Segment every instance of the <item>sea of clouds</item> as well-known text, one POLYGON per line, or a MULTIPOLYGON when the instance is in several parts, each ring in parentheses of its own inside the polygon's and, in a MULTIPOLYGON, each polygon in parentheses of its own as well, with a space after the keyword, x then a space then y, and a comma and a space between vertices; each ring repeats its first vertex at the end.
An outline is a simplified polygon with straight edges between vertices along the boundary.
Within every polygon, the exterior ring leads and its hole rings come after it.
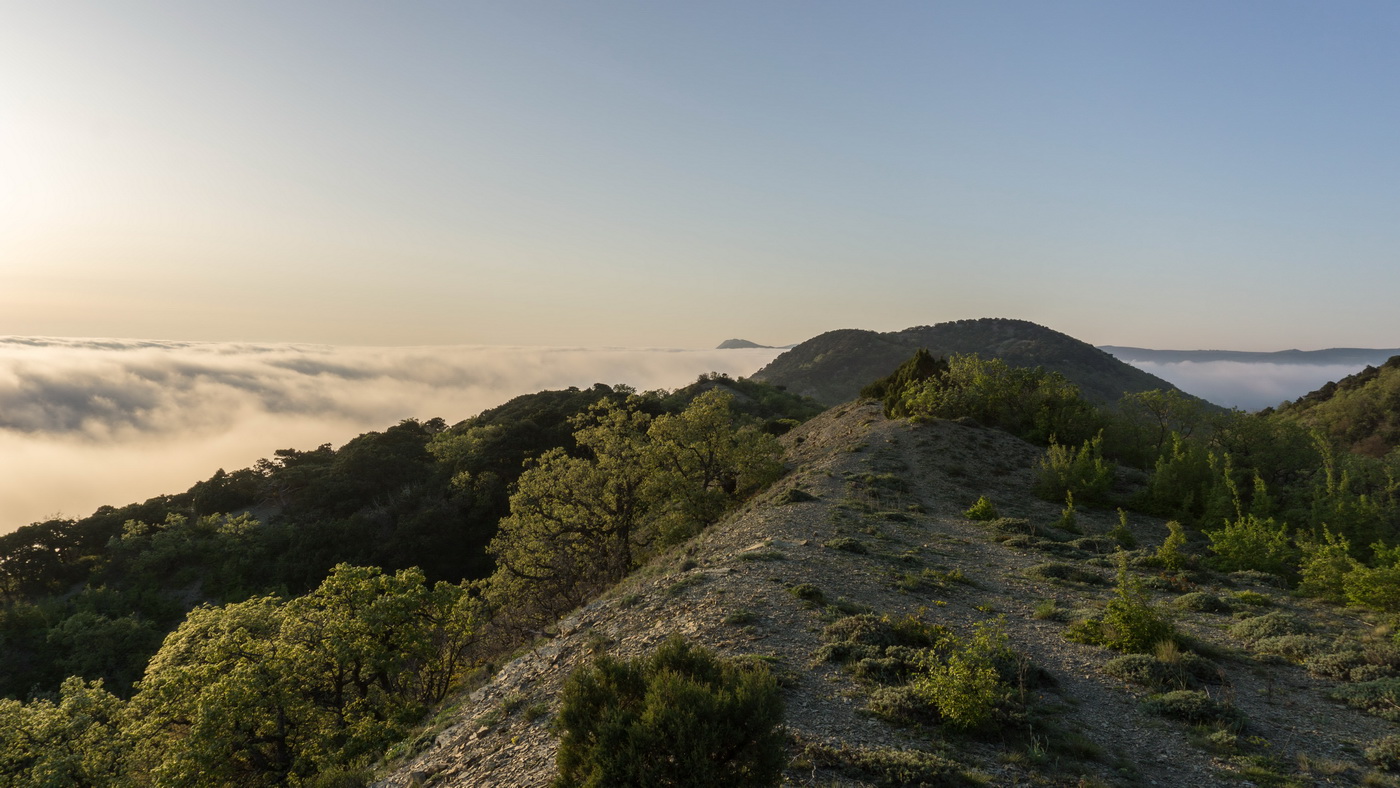
POLYGON ((1182 390, 1221 406, 1250 411, 1277 406, 1284 402, 1294 400, 1329 383, 1364 370, 1365 364, 1288 364, 1261 362, 1219 361, 1197 362, 1193 361, 1163 362, 1128 360, 1130 364, 1170 382, 1182 390))
POLYGON ((164 493, 182 492, 220 468, 231 470, 249 466, 280 448, 310 449, 327 442, 337 446, 363 432, 383 429, 405 418, 443 418, 452 424, 518 395, 548 389, 624 383, 640 390, 679 387, 712 370, 747 377, 782 352, 775 349, 710 350, 453 346, 389 348, 11 337, 0 339, 0 533, 53 516, 82 517, 104 504, 122 505, 164 493))

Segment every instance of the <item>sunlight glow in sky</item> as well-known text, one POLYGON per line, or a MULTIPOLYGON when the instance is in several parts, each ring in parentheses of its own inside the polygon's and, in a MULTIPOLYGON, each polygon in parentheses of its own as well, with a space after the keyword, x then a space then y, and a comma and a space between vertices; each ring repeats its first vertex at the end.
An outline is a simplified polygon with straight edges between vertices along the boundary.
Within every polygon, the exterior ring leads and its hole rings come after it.
POLYGON ((1095 344, 1260 350, 1400 344, 1400 201, 1399 6, 1380 2, 918 2, 489 2, 0 2, 0 334, 356 344, 559 344, 709 347, 732 335, 782 345, 842 326, 889 330, 968 317, 1026 318, 1095 344))

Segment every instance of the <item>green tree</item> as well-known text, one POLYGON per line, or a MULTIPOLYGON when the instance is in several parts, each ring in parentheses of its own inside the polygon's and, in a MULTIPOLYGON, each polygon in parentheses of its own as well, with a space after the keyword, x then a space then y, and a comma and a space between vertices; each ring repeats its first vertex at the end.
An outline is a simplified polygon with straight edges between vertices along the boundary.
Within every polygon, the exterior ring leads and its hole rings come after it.
POLYGON ((780 448, 775 438, 751 426, 738 426, 731 410, 733 395, 718 389, 712 389, 697 396, 683 412, 658 416, 648 430, 647 461, 652 470, 648 477, 647 496, 666 510, 660 528, 665 542, 673 543, 693 535, 701 528, 716 521, 735 500, 741 499, 766 486, 781 474, 780 448))
POLYGON ((26 703, 0 698, 0 783, 9 786, 32 786, 36 788, 66 788, 70 786, 104 786, 114 784, 119 775, 125 742, 120 733, 124 702, 104 690, 101 681, 89 683, 75 677, 65 680, 55 698, 41 697, 26 703))
POLYGON ((646 432, 652 419, 629 402, 621 405, 608 399, 594 406, 577 422, 576 441, 592 455, 586 458, 571 457, 559 449, 548 451, 520 477, 517 492, 510 497, 511 514, 500 522, 499 531, 488 548, 498 563, 490 584, 493 599, 527 627, 547 623, 626 575, 636 564, 637 557, 651 545, 656 535, 645 525, 651 501, 647 496, 646 432))
POLYGON ((234 605, 197 607, 156 653, 130 705, 134 751, 129 763, 130 778, 137 783, 182 786, 302 784, 321 772, 362 766, 406 733, 427 703, 441 698, 460 673, 462 653, 476 627, 476 606, 464 587, 440 583, 429 589, 416 569, 388 575, 376 569, 339 565, 316 591, 284 603, 273 597, 257 597, 234 605))

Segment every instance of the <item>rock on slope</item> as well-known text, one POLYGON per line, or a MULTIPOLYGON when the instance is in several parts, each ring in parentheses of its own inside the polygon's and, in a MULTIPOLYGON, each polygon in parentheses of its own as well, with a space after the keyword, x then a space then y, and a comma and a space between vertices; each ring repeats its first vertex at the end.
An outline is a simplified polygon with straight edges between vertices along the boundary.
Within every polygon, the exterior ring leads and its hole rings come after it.
POLYGON ((1118 360, 1087 343, 1027 321, 995 318, 956 321, 886 333, 849 329, 827 332, 797 345, 754 374, 753 379, 780 385, 830 406, 853 399, 865 385, 888 374, 922 346, 936 356, 976 353, 984 358, 997 357, 1014 366, 1041 367, 1066 375, 1090 400, 1113 404, 1126 392, 1176 389, 1172 384, 1118 360))
MULTIPOLYGON (((1051 559, 1026 541, 967 520, 961 512, 985 494, 1006 514, 1049 528, 1059 508, 1027 496, 1034 465, 1043 452, 1004 433, 947 421, 919 425, 886 420, 873 402, 858 402, 833 409, 785 436, 793 471, 774 488, 681 548, 658 559, 560 623, 548 639, 501 668, 491 680, 442 716, 447 726, 419 738, 422 749, 377 786, 547 786, 553 777, 556 739, 550 728, 565 676, 601 649, 624 658, 646 653, 673 632, 730 656, 761 655, 782 677, 794 760, 786 784, 815 786, 901 784, 802 754, 824 744, 828 752, 873 753, 874 763, 896 751, 931 751, 990 785, 1242 785, 1231 764, 1215 762, 1186 725, 1145 714, 1138 704, 1143 693, 1102 672, 1113 652, 1064 640, 1062 623, 1032 616, 1041 600, 1054 599, 1067 609, 1099 606, 1114 594, 1108 587, 1036 579, 1026 571, 1051 559), (1055 688, 1031 691, 1032 727, 1052 718, 1060 739, 1079 741, 1078 756, 1024 747, 1022 730, 982 739, 945 736, 937 727, 918 730, 891 725, 865 711, 872 688, 841 666, 815 658, 834 607, 916 616, 966 635, 974 622, 1001 615, 1012 645, 1055 678, 1055 688), (823 592, 830 607, 810 603, 791 591, 803 583, 823 592), (815 499, 787 503, 796 487, 815 499), (826 546, 841 537, 846 550, 826 546)), ((1294 763, 1331 764, 1329 780, 1360 774, 1358 746, 1387 734, 1390 724, 1325 699, 1326 687, 1295 666, 1266 664, 1243 653, 1221 630, 1229 618, 1189 613, 1178 625, 1235 653, 1220 661, 1227 681, 1212 694, 1232 698, 1250 721, 1245 733, 1268 741, 1270 755, 1292 770, 1294 763)), ((1111 579, 1105 560, 1061 543, 1060 560, 1111 579)), ((1132 527, 1142 543, 1158 544, 1166 533, 1162 522, 1135 518, 1132 527)), ((1080 525, 1092 534, 1107 532, 1117 515, 1081 512, 1080 525)), ((1259 587, 1281 608, 1299 605, 1280 591, 1259 587)))

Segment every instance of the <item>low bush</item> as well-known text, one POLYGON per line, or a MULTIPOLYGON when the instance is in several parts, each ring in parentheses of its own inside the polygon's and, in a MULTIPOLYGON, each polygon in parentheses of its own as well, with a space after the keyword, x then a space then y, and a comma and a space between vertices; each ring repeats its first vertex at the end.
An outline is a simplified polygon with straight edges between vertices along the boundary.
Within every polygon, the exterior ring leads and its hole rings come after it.
POLYGON ((1253 643, 1252 650, 1258 654, 1284 657, 1294 662, 1302 663, 1313 654, 1323 651, 1329 646, 1331 641, 1321 636, 1301 634, 1292 634, 1261 638, 1253 643))
POLYGON ((1119 552, 1118 595, 1107 604, 1101 617, 1081 621, 1067 628, 1064 637, 1073 641, 1097 645, 1130 653, 1151 653, 1160 643, 1177 641, 1177 633, 1172 623, 1152 605, 1140 580, 1127 572, 1126 556, 1119 552))
POLYGON ((557 759, 559 774, 554 787, 645 785, 690 786, 778 786, 787 758, 784 738, 778 730, 784 712, 778 683, 765 668, 728 662, 675 636, 663 643, 650 657, 624 662, 604 656, 570 675, 563 691, 556 726, 562 732, 557 759))
POLYGON ((1174 659, 1165 660, 1148 654, 1131 654, 1115 658, 1104 665, 1104 672, 1119 679, 1157 691, 1195 689, 1204 684, 1219 682, 1221 673, 1219 666, 1210 660, 1190 652, 1179 652, 1174 659))
POLYGON ((1232 609, 1228 603, 1216 596, 1207 592, 1191 592, 1180 596, 1173 600, 1172 604, 1180 609, 1198 612, 1221 614, 1229 613, 1232 609))
POLYGON ((857 539, 850 537, 837 537, 824 543, 824 547, 840 551, 856 554, 868 554, 869 550, 864 543, 857 539))
POLYGON ((1386 771, 1400 771, 1400 736, 1390 735, 1376 741, 1364 751, 1364 755, 1367 761, 1379 769, 1386 771))
POLYGON ((1215 700, 1203 691, 1189 690, 1177 690, 1151 696, 1143 702, 1143 707, 1146 712, 1198 725, 1203 724, 1216 724, 1229 729, 1241 729, 1245 722, 1243 714, 1229 704, 1215 700))
POLYGON ((981 496, 971 507, 964 512, 964 516, 971 520, 980 521, 992 521, 998 519, 999 515, 995 506, 987 497, 981 496))
POLYGON ((1107 581, 1103 576, 1097 573, 1067 564, 1055 563, 1048 563, 1030 567, 1025 574, 1034 579, 1071 582, 1092 585, 1106 585, 1107 581))
POLYGON ((1261 640, 1280 636, 1306 634, 1308 625, 1292 614, 1280 610, 1266 614, 1244 619, 1230 627, 1229 633, 1251 646, 1261 640))
POLYGON ((1400 678, 1384 678, 1337 687, 1331 694, 1334 698, 1343 701, 1352 706, 1394 722, 1400 722, 1400 678))

